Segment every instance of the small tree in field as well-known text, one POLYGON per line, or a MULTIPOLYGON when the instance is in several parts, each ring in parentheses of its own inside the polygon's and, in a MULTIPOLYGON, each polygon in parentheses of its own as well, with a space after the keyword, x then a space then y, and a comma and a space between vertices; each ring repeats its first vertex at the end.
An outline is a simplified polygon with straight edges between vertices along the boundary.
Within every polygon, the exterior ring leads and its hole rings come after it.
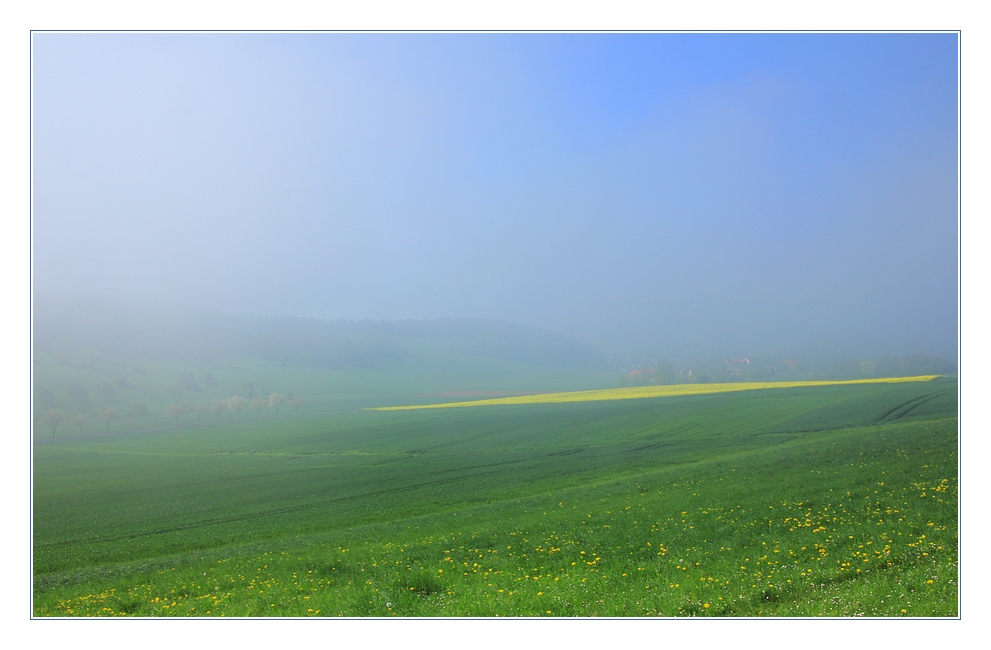
POLYGON ((61 412, 53 408, 49 408, 42 416, 41 419, 42 424, 51 428, 52 430, 52 437, 54 438, 57 427, 64 421, 66 416, 61 412))
POLYGON ((107 423, 107 432, 109 432, 111 422, 115 419, 119 417, 118 412, 114 409, 108 409, 102 410, 99 417, 107 423))
POLYGON ((240 419, 240 413, 244 407, 248 405, 248 400, 240 395, 236 395, 228 399, 228 408, 236 412, 237 418, 240 419))
POLYGON ((286 404, 286 400, 281 394, 277 393, 272 393, 269 397, 269 405, 276 409, 278 415, 281 407, 286 404))
POLYGON ((172 404, 167 409, 167 413, 170 417, 175 419, 178 426, 179 420, 184 413, 185 415, 186 409, 182 405, 176 404, 172 404))
POLYGON ((78 427, 82 436, 84 428, 89 420, 88 416, 85 414, 78 414, 72 418, 73 423, 75 423, 78 427))
POLYGON ((260 417, 260 413, 261 409, 268 405, 268 400, 262 397, 256 397, 251 401, 251 405, 256 411, 256 416, 260 417))
POLYGON ((217 415, 219 420, 222 414, 228 407, 228 401, 219 399, 213 399, 211 405, 211 410, 217 415))
POLYGON ((289 401, 290 404, 295 407, 298 414, 301 406, 304 402, 304 397, 294 395, 289 401))

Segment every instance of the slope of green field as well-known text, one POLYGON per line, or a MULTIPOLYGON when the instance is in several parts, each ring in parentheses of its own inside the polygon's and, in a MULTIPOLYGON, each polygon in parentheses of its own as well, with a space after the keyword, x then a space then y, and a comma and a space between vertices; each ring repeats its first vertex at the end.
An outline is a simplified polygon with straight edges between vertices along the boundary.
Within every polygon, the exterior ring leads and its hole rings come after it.
POLYGON ((826 386, 630 400, 385 412, 364 411, 39 442, 34 446, 34 613, 38 616, 685 616, 957 616, 957 480, 956 381, 943 379, 929 382, 826 386))

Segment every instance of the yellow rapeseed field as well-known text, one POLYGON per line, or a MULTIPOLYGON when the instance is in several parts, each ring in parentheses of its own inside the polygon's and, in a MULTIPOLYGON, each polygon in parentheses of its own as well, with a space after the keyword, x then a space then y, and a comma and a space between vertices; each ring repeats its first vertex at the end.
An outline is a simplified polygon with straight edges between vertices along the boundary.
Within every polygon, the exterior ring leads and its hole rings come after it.
POLYGON ((665 385, 592 390, 517 396, 435 404, 379 407, 365 409, 379 411, 522 404, 555 403, 631 399, 668 396, 704 394, 779 388, 787 388, 834 385, 931 381, 940 375, 834 381, 749 382, 665 385))

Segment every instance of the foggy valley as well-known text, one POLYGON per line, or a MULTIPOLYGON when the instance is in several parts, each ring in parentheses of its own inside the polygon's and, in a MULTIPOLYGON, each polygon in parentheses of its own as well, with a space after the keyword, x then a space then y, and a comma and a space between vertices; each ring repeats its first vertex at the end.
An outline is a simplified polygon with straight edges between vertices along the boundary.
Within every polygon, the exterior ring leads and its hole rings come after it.
POLYGON ((35 32, 31 33, 31 617, 457 618, 470 617, 958 617, 959 32, 35 32))

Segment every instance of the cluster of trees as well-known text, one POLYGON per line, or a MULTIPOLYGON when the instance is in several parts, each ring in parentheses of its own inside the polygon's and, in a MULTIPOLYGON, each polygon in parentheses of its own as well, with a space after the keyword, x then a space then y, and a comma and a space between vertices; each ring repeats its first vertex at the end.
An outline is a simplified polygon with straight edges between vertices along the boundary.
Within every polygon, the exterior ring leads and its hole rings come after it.
POLYGON ((207 412, 213 412, 219 420, 224 413, 229 410, 235 412, 237 419, 240 419, 242 411, 249 407, 255 409, 256 415, 261 417, 261 410, 267 407, 274 408, 277 415, 281 413, 281 408, 288 405, 296 408, 297 414, 305 401, 303 397, 296 395, 287 398, 278 393, 273 393, 266 397, 256 397, 250 400, 239 393, 227 399, 213 399, 209 407, 196 406, 190 409, 179 404, 174 404, 168 407, 167 414, 179 423, 179 419, 187 413, 195 413, 198 418, 207 412))
MULTIPOLYGON (((266 398, 257 397, 250 401, 240 394, 226 399, 214 399, 209 407, 199 406, 188 407, 180 404, 174 404, 167 407, 165 414, 179 423, 180 418, 188 413, 197 414, 197 422, 204 413, 211 412, 216 413, 219 420, 223 413, 229 410, 234 412, 239 420, 242 412, 248 406, 255 409, 256 415, 260 416, 263 408, 270 407, 275 409, 277 414, 281 413, 281 408, 287 405, 295 408, 298 414, 305 401, 302 396, 294 395, 287 398, 278 393, 273 393, 266 398)), ((58 428, 67 418, 63 412, 55 408, 48 408, 40 417, 41 424, 51 429, 53 439, 58 428)), ((111 408, 100 411, 99 418, 106 423, 106 429, 109 433, 111 423, 119 417, 118 410, 111 408)), ((90 417, 82 412, 71 419, 82 435, 90 417)))
POLYGON ((679 383, 684 383, 692 380, 683 372, 674 370, 670 361, 658 361, 653 368, 634 370, 620 377, 618 384, 622 387, 631 386, 658 385, 665 385, 679 383))
POLYGON ((951 375, 956 373, 957 369, 955 363, 930 355, 910 355, 901 357, 888 357, 875 361, 856 361, 831 364, 821 375, 826 379, 851 379, 885 377, 936 375, 951 375))
POLYGON ((933 375, 951 375, 956 373, 956 364, 930 355, 911 355, 900 357, 889 357, 874 361, 851 361, 826 365, 805 360, 790 360, 779 357, 697 361, 688 364, 683 362, 677 370, 669 361, 658 361, 653 367, 634 370, 620 377, 619 386, 662 385, 684 383, 714 383, 748 381, 827 380, 933 375))
MULTIPOLYGON (((50 408, 41 415, 41 423, 52 430, 52 436, 54 439, 57 428, 60 424, 65 421, 66 415, 60 411, 54 408, 50 408)), ((100 419, 106 422, 108 433, 109 431, 111 422, 119 417, 118 411, 112 408, 108 408, 101 411, 99 415, 100 419)), ((85 425, 89 423, 89 418, 87 414, 78 414, 72 418, 72 422, 77 425, 82 435, 85 425)))

